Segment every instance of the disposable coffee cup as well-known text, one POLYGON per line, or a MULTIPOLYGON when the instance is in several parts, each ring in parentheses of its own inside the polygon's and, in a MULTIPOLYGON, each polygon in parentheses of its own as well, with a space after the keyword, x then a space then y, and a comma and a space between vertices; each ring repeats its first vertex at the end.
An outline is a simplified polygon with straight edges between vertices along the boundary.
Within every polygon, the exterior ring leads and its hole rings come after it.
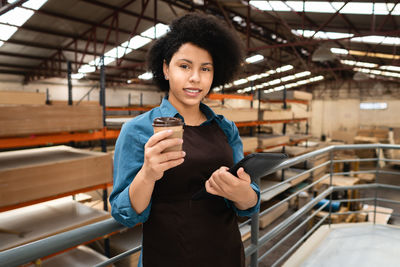
MULTIPOLYGON (((153 124, 154 134, 165 130, 172 130, 173 132, 171 136, 167 137, 168 139, 177 138, 181 138, 182 140, 183 134, 183 122, 180 118, 170 117, 159 117, 154 119, 153 124)), ((173 146, 166 149, 162 152, 178 151, 182 151, 182 144, 178 144, 180 145, 173 146)))

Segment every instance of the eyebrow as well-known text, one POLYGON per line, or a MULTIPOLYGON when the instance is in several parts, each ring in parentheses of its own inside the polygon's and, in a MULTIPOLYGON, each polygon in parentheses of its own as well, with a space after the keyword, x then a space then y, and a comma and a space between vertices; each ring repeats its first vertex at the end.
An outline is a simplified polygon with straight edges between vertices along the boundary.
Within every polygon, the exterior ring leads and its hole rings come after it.
MULTIPOLYGON (((177 59, 180 60, 187 62, 191 64, 192 64, 194 63, 190 60, 182 58, 183 59, 177 59)), ((207 65, 214 65, 210 62, 206 62, 201 64, 202 66, 207 65)))

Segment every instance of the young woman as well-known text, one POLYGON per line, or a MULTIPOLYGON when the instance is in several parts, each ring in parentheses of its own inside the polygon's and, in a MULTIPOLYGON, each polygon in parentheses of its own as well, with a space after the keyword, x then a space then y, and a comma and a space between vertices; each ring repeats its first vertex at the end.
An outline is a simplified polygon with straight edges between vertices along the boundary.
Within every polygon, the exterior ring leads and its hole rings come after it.
POLYGON ((113 217, 122 224, 130 227, 143 222, 143 245, 139 266, 151 267, 158 266, 190 267, 194 266, 243 267, 245 262, 243 246, 236 216, 250 216, 259 210, 260 195, 258 186, 251 182, 249 175, 241 168, 234 177, 227 170, 243 157, 242 144, 235 124, 220 115, 216 115, 210 108, 201 102, 213 87, 221 85, 232 80, 241 63, 241 46, 238 38, 214 17, 192 13, 175 20, 171 25, 169 32, 155 43, 149 52, 148 61, 154 80, 160 89, 168 92, 160 106, 135 118, 124 125, 116 144, 114 163, 114 187, 110 199, 113 217), (167 139, 173 133, 167 130, 153 134, 152 121, 157 117, 176 117, 184 120, 184 130, 183 139, 175 138, 167 139), (210 197, 193 200, 192 196, 205 186, 210 197), (164 149, 179 144, 183 145, 182 151, 167 152, 161 153, 164 149))

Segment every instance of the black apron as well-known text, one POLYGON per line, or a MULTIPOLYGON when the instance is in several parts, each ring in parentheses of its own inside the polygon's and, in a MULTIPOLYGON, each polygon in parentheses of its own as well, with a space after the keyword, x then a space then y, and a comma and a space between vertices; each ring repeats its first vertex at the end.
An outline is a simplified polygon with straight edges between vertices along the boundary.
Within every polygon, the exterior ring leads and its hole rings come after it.
POLYGON ((215 196, 206 199, 196 200, 191 199, 192 195, 202 188, 205 182, 215 170, 222 166, 233 166, 232 150, 228 143, 226 136, 215 121, 202 126, 184 126, 183 149, 186 153, 184 163, 165 172, 163 178, 157 181, 152 196, 152 205, 149 218, 143 225, 143 267, 214 267, 241 267, 245 266, 244 250, 235 212, 227 206, 223 198, 215 196))

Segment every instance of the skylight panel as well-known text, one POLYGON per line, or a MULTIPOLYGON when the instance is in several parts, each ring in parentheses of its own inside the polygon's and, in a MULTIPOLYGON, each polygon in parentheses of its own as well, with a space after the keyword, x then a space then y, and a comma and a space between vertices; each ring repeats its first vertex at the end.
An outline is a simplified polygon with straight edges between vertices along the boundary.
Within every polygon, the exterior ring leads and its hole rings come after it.
POLYGON ((141 33, 142 36, 147 37, 152 39, 156 39, 166 34, 169 30, 169 26, 161 23, 157 23, 154 30, 154 26, 141 33))
POLYGON ((10 24, 16 26, 22 26, 34 13, 34 11, 25 9, 23 8, 17 7, 0 16, 0 22, 10 24))
MULTIPOLYGON (((306 1, 305 4, 305 11, 307 12, 326 13, 335 13, 336 11, 335 9, 328 1, 324 2, 314 2, 306 1)), ((342 1, 341 3, 337 3, 341 6, 343 5, 342 1)))
MULTIPOLYGON (((300 12, 329 13, 334 13, 340 9, 339 13, 344 14, 352 14, 369 15, 373 14, 378 15, 387 15, 393 7, 394 3, 378 3, 364 2, 349 2, 341 9, 345 2, 333 2, 329 3, 328 1, 305 1, 303 6, 303 1, 265 1, 253 0, 255 1, 250 1, 250 5, 264 11, 275 11, 288 12, 292 9, 295 11, 300 12)), ((391 14, 394 15, 400 15, 400 8, 398 4, 391 14)))
POLYGON ((47 0, 32 0, 28 1, 21 5, 24 7, 33 9, 37 10, 40 9, 41 6, 47 2, 47 0))
POLYGON ((0 25, 0 40, 7 41, 18 29, 18 28, 14 26, 4 25, 0 25))
POLYGON ((95 68, 97 67, 88 65, 83 65, 83 66, 79 68, 78 72, 81 73, 88 73, 93 72, 97 69, 95 68))
POLYGON ((128 41, 122 44, 123 47, 127 46, 130 48, 135 50, 144 46, 152 41, 150 38, 139 36, 141 35, 136 35, 128 41))

